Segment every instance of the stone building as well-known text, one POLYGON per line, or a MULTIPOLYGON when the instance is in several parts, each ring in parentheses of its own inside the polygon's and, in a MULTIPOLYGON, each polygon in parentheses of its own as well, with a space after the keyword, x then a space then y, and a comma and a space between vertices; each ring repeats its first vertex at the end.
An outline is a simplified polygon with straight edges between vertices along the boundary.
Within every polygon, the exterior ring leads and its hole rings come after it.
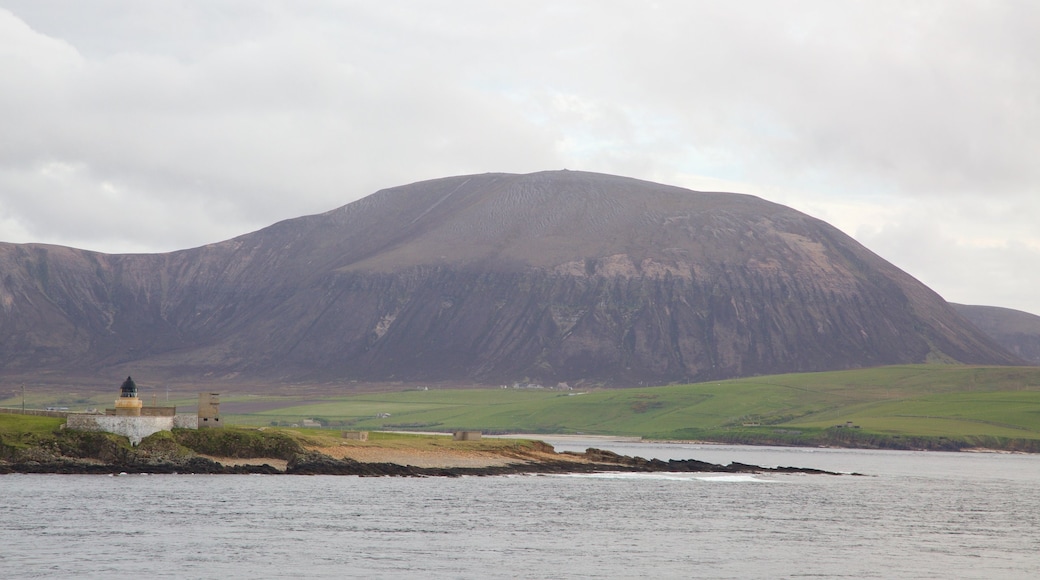
POLYGON ((198 428, 222 427, 219 409, 219 393, 199 393, 198 398, 198 428))

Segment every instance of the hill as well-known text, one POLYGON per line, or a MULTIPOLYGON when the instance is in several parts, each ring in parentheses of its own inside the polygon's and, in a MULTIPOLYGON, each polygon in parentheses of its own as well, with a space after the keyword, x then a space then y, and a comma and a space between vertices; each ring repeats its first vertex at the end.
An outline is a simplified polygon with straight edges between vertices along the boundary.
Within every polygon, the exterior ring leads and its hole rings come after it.
POLYGON ((444 178, 384 190, 330 212, 286 221, 228 241, 168 254, 110 255, 46 245, 0 245, 0 372, 11 380, 49 376, 58 381, 90 376, 113 382, 128 374, 157 381, 349 384, 353 381, 559 382, 618 385, 661 384, 772 373, 829 370, 932 361, 1012 365, 1020 361, 966 321, 934 292, 831 226, 791 209, 747 195, 697 192, 633 179, 592 173, 559 171, 526 175, 490 174, 444 178))
POLYGON ((951 304, 957 312, 986 333, 1007 350, 1031 364, 1040 366, 1040 316, 1021 311, 998 307, 951 304))

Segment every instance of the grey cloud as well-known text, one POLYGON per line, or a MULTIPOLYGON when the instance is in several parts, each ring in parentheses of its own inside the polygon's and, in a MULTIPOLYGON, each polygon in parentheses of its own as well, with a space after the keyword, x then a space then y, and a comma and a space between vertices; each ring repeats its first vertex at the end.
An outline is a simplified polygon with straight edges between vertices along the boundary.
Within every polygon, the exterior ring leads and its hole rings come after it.
MULTIPOLYGON (((500 165, 525 172, 554 165, 551 139, 530 131, 519 118, 497 114, 498 106, 485 95, 445 81, 438 69, 393 71, 370 54, 352 60, 342 46, 327 38, 300 39, 298 33, 275 35, 274 39, 218 48, 201 60, 186 62, 165 55, 121 53, 91 62, 66 44, 23 29, 23 48, 35 54, 58 54, 60 58, 40 59, 15 82, 37 90, 8 104, 3 113, 12 128, 23 118, 20 130, 9 132, 3 143, 20 156, 17 180, 8 174, 5 188, 11 192, 3 207, 39 214, 31 206, 43 200, 40 189, 87 193, 107 185, 135 197, 141 207, 161 208, 167 211, 136 213, 137 220, 174 219, 183 227, 211 236, 219 223, 226 227, 223 236, 261 227, 281 218, 331 209, 383 186, 456 172, 473 172, 500 165), (75 167, 60 185, 42 175, 45 167, 75 167), (40 175, 34 187, 15 187, 35 172, 40 175), (212 211, 197 215, 172 217, 193 207, 212 211), (59 78, 59 87, 46 83, 50 76, 59 78), (31 146, 40 134, 45 136, 36 148, 31 146)), ((66 221, 91 218, 78 227, 111 231, 110 221, 76 211, 66 221)), ((167 249, 184 237, 167 238, 166 228, 151 228, 153 245, 167 249)), ((62 204, 46 203, 53 224, 61 221, 62 204)), ((195 244, 214 240, 197 238, 195 244)))
POLYGON ((949 199, 925 199, 910 203, 895 220, 873 226, 863 226, 855 236, 866 245, 936 290, 948 300, 962 303, 996 305, 1033 312, 1038 312, 1035 294, 1030 289, 1040 286, 1040 238, 1036 231, 1036 216, 1040 214, 1040 199, 1017 202, 1008 206, 981 202, 968 196, 953 196, 949 199))

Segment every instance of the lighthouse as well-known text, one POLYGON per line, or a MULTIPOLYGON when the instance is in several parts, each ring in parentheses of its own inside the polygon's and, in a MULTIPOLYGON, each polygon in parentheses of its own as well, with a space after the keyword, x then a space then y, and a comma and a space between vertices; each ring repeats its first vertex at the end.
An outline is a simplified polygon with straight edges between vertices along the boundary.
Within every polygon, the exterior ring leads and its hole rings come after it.
POLYGON ((115 414, 119 416, 140 416, 143 405, 142 401, 138 398, 138 390, 136 384, 129 375, 126 380, 122 383, 120 391, 120 396, 115 402, 115 414))

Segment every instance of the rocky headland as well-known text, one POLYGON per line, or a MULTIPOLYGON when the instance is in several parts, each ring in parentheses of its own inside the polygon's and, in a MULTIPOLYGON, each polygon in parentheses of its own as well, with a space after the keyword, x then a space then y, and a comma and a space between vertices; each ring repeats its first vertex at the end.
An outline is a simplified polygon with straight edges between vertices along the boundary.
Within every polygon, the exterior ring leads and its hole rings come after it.
POLYGON ((19 445, 8 441, 0 442, 0 473, 97 474, 141 473, 156 474, 263 474, 440 477, 619 472, 801 473, 827 474, 821 470, 793 467, 763 467, 738 463, 721 465, 695 460, 660 460, 620 455, 592 447, 581 453, 569 452, 557 453, 552 446, 539 441, 497 439, 472 442, 454 442, 447 436, 407 436, 379 442, 348 442, 329 436, 300 435, 288 432, 235 429, 206 432, 179 429, 150 436, 133 448, 122 437, 104 433, 60 432, 55 437, 19 445))

